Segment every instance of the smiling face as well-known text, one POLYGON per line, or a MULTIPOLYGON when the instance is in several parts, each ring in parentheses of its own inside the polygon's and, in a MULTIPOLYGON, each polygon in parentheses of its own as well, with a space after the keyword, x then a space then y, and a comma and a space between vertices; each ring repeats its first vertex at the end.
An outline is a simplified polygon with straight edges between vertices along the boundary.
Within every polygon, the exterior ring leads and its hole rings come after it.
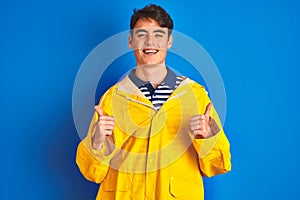
POLYGON ((172 43, 172 35, 168 36, 168 28, 163 28, 154 20, 150 19, 146 19, 140 18, 136 23, 131 35, 128 40, 129 47, 134 49, 134 53, 136 60, 136 65, 154 64, 158 64, 165 65, 165 60, 167 53, 167 49, 171 47, 172 43))

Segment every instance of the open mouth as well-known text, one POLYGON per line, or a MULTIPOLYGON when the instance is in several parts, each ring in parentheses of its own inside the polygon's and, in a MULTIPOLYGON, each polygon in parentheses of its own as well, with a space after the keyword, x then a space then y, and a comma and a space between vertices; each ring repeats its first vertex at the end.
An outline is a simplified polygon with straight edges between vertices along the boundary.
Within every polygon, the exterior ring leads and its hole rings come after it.
POLYGON ((157 53, 158 53, 159 50, 153 49, 145 49, 144 48, 143 53, 149 55, 153 55, 157 53))

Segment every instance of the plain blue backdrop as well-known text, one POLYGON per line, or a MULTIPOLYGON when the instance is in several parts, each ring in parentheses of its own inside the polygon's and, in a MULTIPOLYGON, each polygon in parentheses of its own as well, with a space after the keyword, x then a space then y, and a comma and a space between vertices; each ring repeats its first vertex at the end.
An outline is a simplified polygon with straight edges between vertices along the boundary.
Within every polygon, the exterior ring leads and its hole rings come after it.
MULTIPOLYGON (((129 28, 129 20, 133 8, 140 8, 152 2, 162 5, 171 15, 175 23, 175 29, 191 37, 201 44, 214 60, 223 78, 227 97, 227 114, 224 128, 231 143, 232 155, 232 172, 205 180, 206 200, 299 199, 299 169, 300 165, 299 144, 300 134, 299 127, 299 104, 300 30, 300 4, 295 0, 263 0, 243 1, 233 0, 223 1, 159 0, 155 1, 135 0, 102 1, 98 0, 86 1, 72 0, 32 1, 2 0, 0 4, 0 45, 1 143, 1 172, 0 199, 94 199, 98 188, 96 184, 89 182, 82 177, 75 163, 76 148, 80 140, 74 125, 72 113, 72 90, 77 71, 90 51, 107 38, 129 28)), ((110 73, 108 69, 105 85, 107 88, 116 81, 123 72, 110 73)), ((113 65, 123 64, 122 58, 113 65)), ((132 67, 135 63, 131 63, 125 67, 132 67)))

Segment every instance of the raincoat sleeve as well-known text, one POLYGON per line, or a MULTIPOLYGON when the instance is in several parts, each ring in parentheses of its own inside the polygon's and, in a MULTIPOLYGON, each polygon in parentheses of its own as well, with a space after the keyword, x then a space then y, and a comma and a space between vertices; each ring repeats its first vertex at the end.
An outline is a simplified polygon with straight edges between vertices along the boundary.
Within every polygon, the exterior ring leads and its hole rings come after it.
MULTIPOLYGON (((101 183, 105 177, 108 171, 109 165, 110 155, 113 150, 113 140, 111 137, 107 137, 103 144, 102 148, 99 150, 94 150, 92 147, 92 139, 91 139, 93 135, 95 130, 94 125, 98 120, 98 116, 96 112, 95 112, 93 117, 91 121, 87 136, 80 142, 77 149, 76 162, 81 172, 86 179, 93 182, 97 183, 101 183)), ((104 94, 99 103, 105 114, 108 107, 105 102, 110 102, 108 99, 110 95, 104 94)))
MULTIPOLYGON (((210 115, 212 121, 213 119, 218 127, 218 132, 213 136, 209 138, 203 139, 193 139, 193 145, 198 155, 199 163, 202 175, 209 177, 219 174, 222 174, 231 171, 231 162, 230 145, 228 140, 225 134, 221 123, 217 113, 214 107, 211 108, 210 115)), ((201 87, 197 89, 200 113, 204 113, 207 105, 211 102, 204 88, 201 87)))

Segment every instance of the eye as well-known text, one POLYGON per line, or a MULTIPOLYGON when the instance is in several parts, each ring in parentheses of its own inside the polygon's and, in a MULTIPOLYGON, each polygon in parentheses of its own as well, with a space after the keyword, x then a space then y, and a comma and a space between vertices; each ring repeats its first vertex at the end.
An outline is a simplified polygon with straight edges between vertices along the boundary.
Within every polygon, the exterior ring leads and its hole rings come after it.
POLYGON ((140 33, 136 35, 138 36, 136 37, 141 38, 146 36, 146 34, 142 33, 140 33))
POLYGON ((155 37, 158 38, 162 38, 164 36, 161 34, 155 34, 155 37))

